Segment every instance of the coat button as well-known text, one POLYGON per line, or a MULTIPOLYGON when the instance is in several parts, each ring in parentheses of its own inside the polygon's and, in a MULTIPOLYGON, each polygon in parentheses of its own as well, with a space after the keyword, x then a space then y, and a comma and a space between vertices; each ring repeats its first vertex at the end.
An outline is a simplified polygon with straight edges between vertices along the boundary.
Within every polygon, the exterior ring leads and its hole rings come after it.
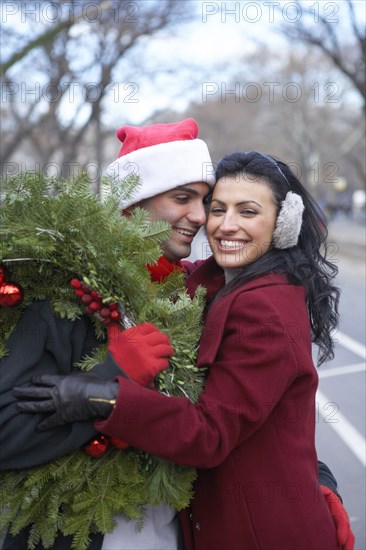
POLYGON ((200 530, 200 524, 198 523, 196 523, 195 528, 198 530, 200 530))

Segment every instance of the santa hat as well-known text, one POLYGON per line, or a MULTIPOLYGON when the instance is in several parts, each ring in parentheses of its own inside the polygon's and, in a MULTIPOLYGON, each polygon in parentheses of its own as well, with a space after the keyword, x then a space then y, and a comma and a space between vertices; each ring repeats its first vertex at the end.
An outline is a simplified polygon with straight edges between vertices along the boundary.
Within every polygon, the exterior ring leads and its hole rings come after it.
POLYGON ((180 122, 165 124, 158 124, 142 127, 124 126, 117 131, 117 137, 123 143, 117 160, 109 166, 106 173, 112 178, 114 183, 125 178, 130 174, 136 174, 139 178, 140 185, 132 197, 122 202, 121 207, 125 208, 143 200, 183 185, 196 182, 205 182, 211 187, 215 184, 214 169, 207 146, 204 141, 197 139, 198 131, 197 123, 191 117, 180 122))

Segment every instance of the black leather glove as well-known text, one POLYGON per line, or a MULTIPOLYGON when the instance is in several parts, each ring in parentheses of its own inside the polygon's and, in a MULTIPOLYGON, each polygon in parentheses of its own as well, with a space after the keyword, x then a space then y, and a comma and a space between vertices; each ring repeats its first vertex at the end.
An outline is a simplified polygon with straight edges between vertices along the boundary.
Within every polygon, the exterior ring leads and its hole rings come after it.
POLYGON ((47 413, 53 413, 38 424, 37 430, 45 431, 64 424, 76 421, 84 421, 99 418, 107 418, 113 409, 118 393, 118 383, 112 380, 104 380, 91 373, 74 373, 66 376, 54 375, 44 375, 33 377, 31 385, 14 387, 13 395, 19 400, 17 406, 21 412, 42 414, 47 413))

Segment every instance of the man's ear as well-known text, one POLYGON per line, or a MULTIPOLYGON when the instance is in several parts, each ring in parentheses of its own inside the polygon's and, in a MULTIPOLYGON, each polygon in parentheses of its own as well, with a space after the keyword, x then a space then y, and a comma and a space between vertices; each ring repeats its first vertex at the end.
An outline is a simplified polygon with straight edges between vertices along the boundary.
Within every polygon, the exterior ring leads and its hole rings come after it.
POLYGON ((121 211, 121 215, 126 217, 130 217, 132 213, 132 212, 136 206, 137 205, 133 205, 133 206, 128 207, 122 210, 121 211))

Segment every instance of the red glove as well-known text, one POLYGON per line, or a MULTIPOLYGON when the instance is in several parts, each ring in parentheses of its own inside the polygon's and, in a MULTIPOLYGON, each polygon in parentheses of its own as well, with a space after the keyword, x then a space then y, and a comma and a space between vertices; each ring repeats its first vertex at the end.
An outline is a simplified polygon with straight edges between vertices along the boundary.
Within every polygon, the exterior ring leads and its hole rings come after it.
POLYGON ((118 325, 113 323, 108 326, 108 350, 121 368, 128 376, 141 385, 146 386, 150 385, 157 374, 169 366, 168 357, 173 355, 174 351, 170 343, 169 337, 161 332, 156 326, 150 323, 141 324, 126 330, 121 330, 118 325))
POLYGON ((338 542, 344 550, 354 550, 355 541, 355 537, 351 529, 349 517, 347 512, 338 496, 329 488, 321 484, 320 487, 336 527, 337 537, 338 542))

